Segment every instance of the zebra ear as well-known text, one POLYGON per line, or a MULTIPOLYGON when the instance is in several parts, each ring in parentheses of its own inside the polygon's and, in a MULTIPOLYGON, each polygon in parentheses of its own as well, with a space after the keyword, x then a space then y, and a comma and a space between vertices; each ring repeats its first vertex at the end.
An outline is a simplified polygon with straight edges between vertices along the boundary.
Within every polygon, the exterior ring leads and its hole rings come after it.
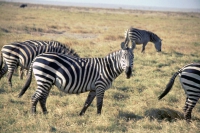
POLYGON ((121 42, 121 48, 124 50, 127 48, 125 44, 125 42, 121 42))

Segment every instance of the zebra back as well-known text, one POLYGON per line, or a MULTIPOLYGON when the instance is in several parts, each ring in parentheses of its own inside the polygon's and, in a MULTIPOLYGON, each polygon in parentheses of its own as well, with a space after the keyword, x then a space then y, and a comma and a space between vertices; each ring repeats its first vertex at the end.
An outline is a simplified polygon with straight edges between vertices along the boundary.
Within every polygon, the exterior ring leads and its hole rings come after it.
MULTIPOLYGON (((62 51, 61 53, 68 54, 76 57, 80 57, 79 56, 75 51, 74 49, 70 48, 70 47, 63 44, 57 41, 44 41, 32 40, 28 40, 22 43, 29 45, 41 46, 45 47, 46 46, 51 46, 48 48, 56 48, 57 50, 59 49, 64 49, 59 51, 62 51)), ((53 52, 55 51, 51 51, 49 52, 53 52)), ((57 52, 59 53, 61 52, 57 52)))

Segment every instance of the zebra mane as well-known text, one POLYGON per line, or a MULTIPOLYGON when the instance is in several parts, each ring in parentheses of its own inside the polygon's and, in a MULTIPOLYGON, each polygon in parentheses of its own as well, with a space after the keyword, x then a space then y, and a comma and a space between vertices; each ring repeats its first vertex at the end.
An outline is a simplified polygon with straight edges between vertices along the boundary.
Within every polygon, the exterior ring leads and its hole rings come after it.
POLYGON ((47 45, 54 47, 59 47, 63 49, 64 52, 65 50, 65 54, 68 54, 76 57, 80 57, 75 51, 75 50, 66 45, 61 43, 57 41, 53 41, 52 39, 52 41, 48 41, 36 40, 28 40, 25 42, 39 42, 45 44, 44 46, 41 47, 45 47, 45 45, 47 45))
POLYGON ((66 45, 61 43, 57 41, 49 41, 47 42, 51 45, 53 45, 53 42, 55 47, 57 46, 60 47, 60 46, 63 47, 67 55, 68 54, 76 57, 80 57, 75 51, 75 50, 66 45), (56 44, 56 45, 55 46, 55 44, 56 44))
POLYGON ((153 42, 161 40, 156 34, 150 31, 146 31, 150 34, 150 38, 152 42, 153 42))
POLYGON ((69 50, 68 48, 67 54, 77 57, 81 57, 75 52, 75 50, 71 48, 69 50))
POLYGON ((112 56, 113 57, 114 56, 122 50, 116 50, 114 51, 113 51, 109 53, 108 53, 106 57, 111 57, 112 56))

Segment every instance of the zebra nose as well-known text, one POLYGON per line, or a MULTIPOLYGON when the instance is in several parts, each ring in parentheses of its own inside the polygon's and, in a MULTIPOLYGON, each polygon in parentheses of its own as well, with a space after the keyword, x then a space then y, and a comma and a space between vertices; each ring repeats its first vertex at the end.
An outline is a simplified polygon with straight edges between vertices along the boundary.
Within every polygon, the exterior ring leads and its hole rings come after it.
POLYGON ((125 72, 128 80, 131 76, 132 72, 132 71, 131 67, 126 67, 126 71, 125 72))

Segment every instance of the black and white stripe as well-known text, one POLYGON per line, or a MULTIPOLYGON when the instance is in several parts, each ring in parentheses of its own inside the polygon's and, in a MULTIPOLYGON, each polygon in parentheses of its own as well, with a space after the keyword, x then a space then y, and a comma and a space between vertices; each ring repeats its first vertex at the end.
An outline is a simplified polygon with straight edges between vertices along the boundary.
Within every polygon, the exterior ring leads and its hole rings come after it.
POLYGON ((122 45, 122 49, 115 52, 109 54, 103 58, 77 58, 73 56, 65 55, 57 53, 45 53, 40 55, 35 58, 29 70, 27 82, 26 83, 19 95, 20 98, 23 95, 30 85, 32 74, 32 69, 37 82, 37 88, 35 93, 32 98, 32 112, 35 113, 36 111, 36 106, 38 101, 40 102, 43 112, 45 113, 47 112, 46 105, 46 100, 48 96, 50 90, 53 85, 57 86, 58 89, 66 93, 81 93, 85 92, 90 91, 90 92, 82 110, 79 115, 83 115, 92 102, 96 95, 97 97, 97 113, 100 114, 101 112, 103 102, 104 92, 111 87, 113 81, 125 70, 127 78, 130 78, 132 71, 134 55, 133 54, 133 48, 126 47, 124 42, 120 45, 122 45))
POLYGON ((187 121, 190 121, 191 119, 191 115, 193 107, 194 108, 200 97, 200 63, 191 63, 193 64, 189 64, 180 69, 179 71, 174 74, 167 85, 165 90, 159 97, 159 99, 162 99, 165 95, 169 94, 168 93, 171 89, 174 83, 174 81, 175 79, 178 74, 180 75, 180 82, 184 90, 187 97, 186 96, 186 100, 184 108, 183 107, 184 112, 184 116, 187 121))
MULTIPOLYGON (((65 50, 66 54, 73 54, 75 56, 79 57, 78 54, 75 53, 74 50, 70 49, 68 46, 64 45, 57 41, 46 41, 32 40, 28 40, 23 42, 18 42, 21 44, 31 45, 40 46, 50 46, 57 47, 61 49, 65 50), (71 53, 68 53, 69 52, 71 53)), ((22 66, 19 70, 20 76, 19 74, 20 79, 23 79, 24 71, 22 70, 24 70, 22 66)), ((16 43, 12 43, 15 45, 18 43, 16 43)), ((26 68, 25 70, 27 70, 26 68)))
POLYGON ((125 32, 125 43, 128 44, 130 40, 132 44, 133 41, 135 41, 135 44, 143 44, 142 49, 141 53, 142 52, 146 51, 145 50, 145 47, 149 41, 153 43, 154 43, 156 49, 159 53, 161 50, 162 40, 155 34, 152 32, 144 30, 142 30, 134 28, 130 27, 132 28, 127 29, 125 32))
POLYGON ((0 74, 0 78, 2 78, 7 71, 8 73, 8 81, 10 86, 12 87, 12 83, 11 81, 14 70, 19 66, 23 69, 28 69, 33 59, 38 55, 42 53, 49 52, 55 52, 67 54, 71 54, 71 55, 79 57, 78 54, 75 53, 74 50, 56 41, 39 41, 27 40, 29 41, 13 43, 9 45, 4 45, 1 50, 1 60, 0 64, 1 68, 4 62, 4 67, 1 69, 0 74))

